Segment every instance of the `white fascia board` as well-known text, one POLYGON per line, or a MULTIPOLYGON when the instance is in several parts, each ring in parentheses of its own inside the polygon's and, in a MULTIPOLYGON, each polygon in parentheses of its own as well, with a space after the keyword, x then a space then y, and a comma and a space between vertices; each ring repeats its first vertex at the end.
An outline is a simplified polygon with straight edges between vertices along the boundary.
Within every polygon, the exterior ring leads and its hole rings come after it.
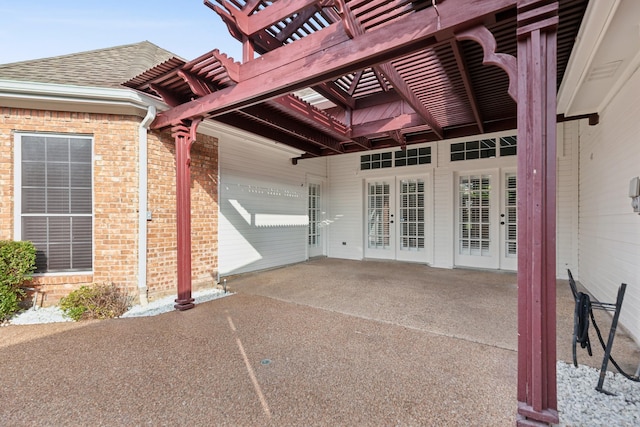
POLYGON ((591 67, 593 60, 620 3, 620 0, 600 0, 589 2, 570 57, 565 74, 558 93, 557 104, 557 114, 566 114, 570 109, 591 67))
POLYGON ((101 113, 114 113, 121 112, 146 114, 148 106, 153 105, 159 110, 166 110, 167 106, 160 101, 132 89, 124 88, 105 88, 10 80, 0 80, 0 105, 21 108, 46 109, 72 111, 81 111, 101 113))

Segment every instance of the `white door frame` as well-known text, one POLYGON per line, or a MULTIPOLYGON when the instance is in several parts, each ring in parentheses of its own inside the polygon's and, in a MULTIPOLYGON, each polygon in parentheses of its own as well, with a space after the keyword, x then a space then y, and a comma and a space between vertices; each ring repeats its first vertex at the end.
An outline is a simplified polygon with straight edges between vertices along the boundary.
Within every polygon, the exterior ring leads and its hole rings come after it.
POLYGON ((515 191, 510 188, 507 182, 507 176, 511 175, 516 181, 517 177, 517 169, 514 167, 510 168, 505 168, 501 169, 500 177, 501 181, 500 192, 500 234, 499 238, 500 246, 500 269, 505 270, 517 271, 517 196, 517 181, 515 182, 516 186, 515 191), (510 228, 511 230, 512 238, 508 240, 510 228), (513 195, 508 193, 513 191, 513 195))
POLYGON ((396 202, 395 181, 395 176, 387 176, 385 177, 370 178, 364 180, 364 258, 384 259, 395 259, 395 246, 396 242, 395 223, 396 202), (370 223, 375 220, 376 225, 375 236, 371 237, 370 223), (373 183, 376 187, 370 194, 370 187, 373 183), (372 243, 370 240, 372 238, 376 241, 372 243), (371 247, 373 243, 376 247, 371 247))
POLYGON ((316 233, 313 237, 308 230, 307 237, 307 258, 322 256, 326 256, 327 250, 327 237, 326 220, 327 213, 326 202, 327 198, 325 193, 326 191, 326 183, 324 179, 315 177, 307 176, 307 211, 309 215, 309 228, 313 227, 313 222, 315 222, 315 229, 316 233), (320 191, 316 200, 318 204, 316 208, 316 218, 311 217, 311 202, 312 196, 310 190, 312 186, 318 186, 320 191), (314 242, 310 240, 319 239, 314 242))
POLYGON ((516 173, 516 167, 492 168, 458 171, 454 175, 454 262, 455 266, 478 268, 511 270, 515 271, 517 267, 517 256, 510 256, 507 249, 507 228, 509 227, 506 208, 507 200, 506 175, 516 173), (461 177, 469 177, 485 179, 489 178, 488 189, 480 190, 470 190, 473 195, 461 196, 461 177), (460 205, 464 198, 469 205, 466 209, 460 205), (468 224, 464 230, 463 222, 468 224))
MULTIPOLYGON (((364 192, 364 252, 365 258, 385 259, 413 262, 427 263, 432 262, 433 234, 433 206, 432 201, 433 195, 431 179, 431 173, 407 173, 400 175, 391 175, 365 179, 363 184, 364 192), (369 226, 370 202, 369 187, 371 183, 389 184, 388 202, 387 206, 380 206, 383 211, 378 213, 382 218, 388 220, 388 244, 380 248, 369 248, 369 226), (401 202, 401 183, 407 180, 421 180, 423 184, 423 200, 420 200, 420 193, 405 194, 408 201, 418 201, 422 204, 423 224, 422 241, 410 238, 403 240, 401 234, 405 224, 405 232, 412 228, 407 222, 411 222, 419 226, 418 218, 408 218, 414 214, 419 214, 419 212, 404 211, 406 218, 402 217, 401 202)), ((381 236, 382 240, 387 239, 386 232, 385 236, 381 236)))

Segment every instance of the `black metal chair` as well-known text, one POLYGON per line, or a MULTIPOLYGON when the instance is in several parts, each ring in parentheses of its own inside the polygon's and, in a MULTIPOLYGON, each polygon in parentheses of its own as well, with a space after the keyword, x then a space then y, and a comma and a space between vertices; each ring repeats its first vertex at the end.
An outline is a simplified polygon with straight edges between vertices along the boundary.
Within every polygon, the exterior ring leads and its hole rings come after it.
POLYGON ((616 303, 607 303, 592 301, 588 294, 578 291, 577 286, 570 270, 568 269, 569 282, 575 302, 574 319, 574 329, 572 342, 573 358, 574 366, 578 367, 576 349, 578 343, 580 343, 582 348, 586 348, 590 357, 592 355, 591 344, 589 339, 588 330, 590 320, 593 325, 604 351, 604 355, 598 383, 596 389, 602 393, 611 394, 602 388, 603 386, 609 359, 619 372, 628 378, 637 381, 637 378, 634 378, 623 372, 611 356, 611 352, 620 313, 627 285, 623 283, 619 286, 616 303), (613 313, 609 335, 606 345, 598 326, 593 313, 593 309, 605 310, 613 313))

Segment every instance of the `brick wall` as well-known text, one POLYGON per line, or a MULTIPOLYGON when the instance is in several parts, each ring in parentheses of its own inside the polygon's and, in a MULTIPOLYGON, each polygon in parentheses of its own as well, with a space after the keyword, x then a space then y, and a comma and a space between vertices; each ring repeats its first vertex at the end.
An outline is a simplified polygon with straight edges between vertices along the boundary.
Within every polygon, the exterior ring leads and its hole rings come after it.
MULTIPOLYGON (((94 139, 94 267, 93 275, 49 275, 37 277, 33 282, 45 292, 47 304, 56 303, 60 298, 81 285, 94 282, 111 282, 137 296, 138 202, 138 128, 141 118, 133 116, 30 110, 0 107, 0 239, 12 240, 13 236, 13 153, 15 132, 42 132, 92 135, 94 139)), ((149 134, 149 208, 153 213, 153 219, 148 224, 148 285, 150 298, 175 292, 176 286, 175 162, 173 140, 169 134, 149 134)), ((194 285, 211 284, 217 270, 217 142, 214 138, 200 136, 194 146, 192 159, 193 265, 194 285)))
MULTIPOLYGON (((152 220, 148 222, 148 252, 147 278, 150 300, 177 292, 177 250, 176 205, 175 146, 173 138, 167 133, 159 134, 155 132, 149 135, 148 146, 149 168, 148 172, 149 188, 148 208, 152 211, 152 220)), ((218 202, 217 197, 218 181, 218 144, 215 138, 203 135, 198 135, 191 151, 191 179, 192 275, 194 289, 213 285, 217 274, 217 244, 218 240, 217 225, 218 202)))

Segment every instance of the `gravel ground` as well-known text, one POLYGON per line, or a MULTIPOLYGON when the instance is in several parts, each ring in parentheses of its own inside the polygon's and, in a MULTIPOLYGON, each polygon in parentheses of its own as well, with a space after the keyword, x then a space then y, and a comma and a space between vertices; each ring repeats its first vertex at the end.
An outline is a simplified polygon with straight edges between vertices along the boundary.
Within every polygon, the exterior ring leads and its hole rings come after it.
MULTIPOLYGON (((43 308, 31 309, 22 312, 12 318, 8 323, 12 325, 22 325, 74 321, 66 316, 57 306, 43 308)), ((145 306, 139 305, 135 305, 120 317, 133 317, 152 316, 172 311, 174 310, 175 296, 171 296, 153 301, 145 306)), ((230 294, 218 289, 207 289, 209 290, 196 291, 192 295, 196 303, 201 303, 232 294, 230 294)))
POLYGON ((598 382, 600 370, 582 365, 577 367, 563 362, 557 362, 558 388, 558 404, 560 415, 560 426, 625 426, 640 426, 640 383, 632 381, 617 373, 607 372, 604 383, 603 389, 615 395, 609 395, 599 392, 595 388, 598 382))
MULTIPOLYGON (((616 373, 607 372, 603 388, 615 395, 606 395, 595 390, 599 375, 599 370, 581 365, 576 368, 571 364, 557 362, 558 386, 558 403, 560 418, 560 426, 580 427, 585 426, 640 426, 640 383, 631 381, 616 373)), ((19 314, 10 320, 9 324, 19 325, 70 321, 57 306, 28 310, 19 314)), ((135 305, 121 317, 131 317, 152 316, 174 310, 174 296, 150 302, 147 306, 135 305)), ((220 290, 212 289, 193 293, 197 304, 229 295, 220 290)))

